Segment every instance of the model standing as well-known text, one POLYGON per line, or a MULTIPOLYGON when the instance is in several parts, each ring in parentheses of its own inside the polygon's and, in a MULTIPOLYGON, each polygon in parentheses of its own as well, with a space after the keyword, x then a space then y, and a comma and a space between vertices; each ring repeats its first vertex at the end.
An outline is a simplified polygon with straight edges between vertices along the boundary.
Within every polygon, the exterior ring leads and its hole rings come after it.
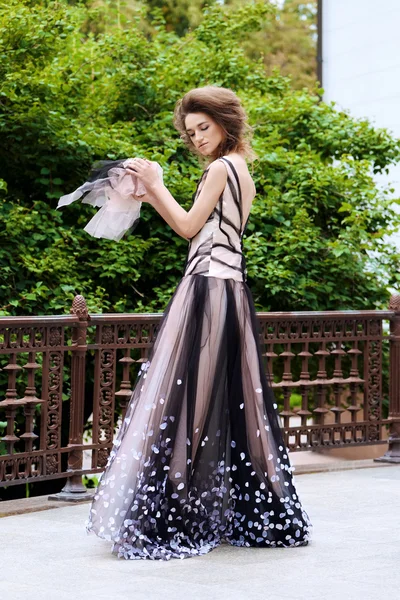
POLYGON ((92 503, 86 528, 112 542, 112 552, 127 559, 158 559, 183 558, 206 553, 224 541, 236 546, 287 547, 308 544, 311 525, 293 486, 290 463, 280 430, 274 397, 263 369, 256 314, 247 283, 242 239, 256 191, 245 160, 251 151, 246 138, 246 116, 238 98, 231 90, 209 86, 190 91, 175 107, 175 126, 192 151, 210 159, 199 181, 191 209, 187 212, 178 204, 158 177, 154 163, 138 158, 133 161, 132 168, 149 193, 141 200, 150 203, 176 232, 190 241, 184 274, 164 313, 156 340, 148 360, 141 369, 126 413, 92 503))

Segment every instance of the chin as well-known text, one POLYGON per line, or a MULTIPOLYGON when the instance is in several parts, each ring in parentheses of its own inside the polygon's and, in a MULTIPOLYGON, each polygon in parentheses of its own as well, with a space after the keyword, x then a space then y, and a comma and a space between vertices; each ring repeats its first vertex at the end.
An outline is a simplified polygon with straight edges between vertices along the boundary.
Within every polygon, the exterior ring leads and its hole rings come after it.
POLYGON ((203 156, 208 157, 213 156, 215 153, 215 148, 207 148, 207 150, 198 149, 203 156))

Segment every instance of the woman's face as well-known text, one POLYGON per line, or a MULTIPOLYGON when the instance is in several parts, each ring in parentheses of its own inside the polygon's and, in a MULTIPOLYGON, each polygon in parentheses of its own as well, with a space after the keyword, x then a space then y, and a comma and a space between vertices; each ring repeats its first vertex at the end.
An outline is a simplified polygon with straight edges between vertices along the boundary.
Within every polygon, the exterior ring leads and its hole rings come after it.
POLYGON ((200 153, 205 156, 209 156, 213 154, 220 144, 225 138, 225 134, 222 128, 209 116, 205 113, 200 112, 190 113, 185 117, 185 123, 186 131, 190 138, 193 144, 200 153))

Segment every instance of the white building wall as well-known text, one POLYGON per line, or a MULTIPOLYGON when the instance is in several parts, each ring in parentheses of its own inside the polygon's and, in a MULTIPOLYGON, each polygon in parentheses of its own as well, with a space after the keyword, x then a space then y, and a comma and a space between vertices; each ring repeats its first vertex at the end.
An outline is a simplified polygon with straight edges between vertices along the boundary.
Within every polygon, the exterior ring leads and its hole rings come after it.
MULTIPOLYGON (((388 128, 395 136, 400 138, 400 0, 323 0, 322 52, 322 70, 324 94, 324 101, 335 101, 339 108, 347 109, 356 117, 367 117, 375 126, 388 128)), ((389 176, 381 176, 377 179, 380 184, 394 183, 395 197, 400 197, 400 164, 391 168, 389 176)), ((397 239, 400 247, 400 231, 397 239)))

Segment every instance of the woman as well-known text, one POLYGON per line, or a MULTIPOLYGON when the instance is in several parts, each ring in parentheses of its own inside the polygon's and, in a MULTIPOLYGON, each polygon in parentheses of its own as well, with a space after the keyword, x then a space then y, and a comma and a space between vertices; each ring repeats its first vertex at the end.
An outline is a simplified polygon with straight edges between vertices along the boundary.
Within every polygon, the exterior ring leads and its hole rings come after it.
POLYGON ((299 501, 292 481, 291 468, 280 430, 274 399, 263 369, 255 311, 247 284, 242 239, 255 193, 255 187, 244 160, 252 152, 246 140, 246 116, 237 96, 229 89, 208 86, 189 91, 175 108, 175 125, 190 149, 210 161, 198 184, 191 209, 187 212, 176 201, 158 177, 154 163, 138 158, 132 162, 133 172, 149 191, 141 200, 150 203, 174 230, 190 242, 184 275, 166 309, 149 359, 142 367, 126 413, 92 503, 86 530, 113 542, 112 553, 127 559, 159 559, 182 558, 206 553, 224 541, 236 546, 295 546, 308 544, 311 524, 299 501))

